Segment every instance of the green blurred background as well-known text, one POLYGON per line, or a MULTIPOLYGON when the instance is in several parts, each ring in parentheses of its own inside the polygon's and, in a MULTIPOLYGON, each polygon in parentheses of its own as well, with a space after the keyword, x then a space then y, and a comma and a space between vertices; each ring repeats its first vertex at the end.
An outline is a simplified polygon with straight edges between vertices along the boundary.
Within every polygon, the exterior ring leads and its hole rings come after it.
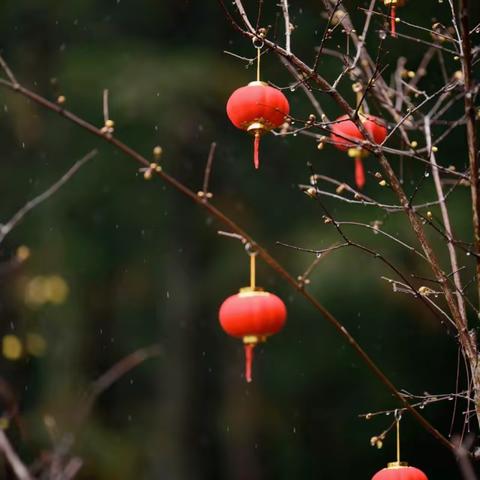
MULTIPOLYGON (((247 386, 242 378, 243 354, 241 343, 223 334, 216 318, 220 303, 248 281, 248 260, 240 243, 215 234, 224 227, 158 179, 146 183, 136 164, 112 147, 20 97, 1 90, 0 119, 1 131, 0 220, 6 220, 27 200, 43 191, 94 146, 100 151, 61 191, 30 214, 1 246, 1 259, 8 263, 20 245, 28 245, 32 255, 22 266, 2 270, 0 295, 1 335, 13 335, 34 345, 17 359, 1 359, 1 377, 11 386, 19 403, 23 428, 13 423, 7 431, 28 464, 75 428, 84 395, 93 381, 115 362, 139 348, 159 343, 163 353, 134 369, 100 397, 76 435, 72 451, 85 461, 78 479, 259 480, 368 478, 394 457, 394 439, 389 436, 382 450, 370 447, 370 439, 389 425, 392 417, 381 416, 366 422, 358 414, 397 406, 392 398, 330 326, 265 265, 259 264, 259 284, 283 297, 290 311, 287 328, 258 350, 253 383, 247 386), (37 285, 54 279, 57 293, 49 302, 35 296, 37 285)), ((218 142, 211 182, 214 203, 240 223, 295 275, 303 273, 313 256, 276 246, 276 240, 312 248, 324 248, 339 240, 332 226, 323 224, 321 207, 298 190, 297 184, 309 182, 308 160, 318 172, 351 182, 353 169, 352 160, 328 146, 320 152, 312 139, 301 136, 263 139, 259 173, 251 166, 251 139, 230 124, 223 109, 230 92, 253 79, 253 69, 222 51, 253 56, 251 44, 232 29, 215 1, 93 0, 1 2, 1 50, 21 82, 49 98, 65 95, 67 108, 101 127, 103 88, 110 90, 110 115, 116 125, 115 135, 149 158, 155 144, 163 147, 162 167, 198 191, 211 141, 218 142)), ((308 288, 355 336, 398 387, 416 393, 447 393, 455 390, 457 349, 455 337, 420 303, 394 292, 381 276, 395 277, 382 263, 355 250, 343 249, 321 260, 308 288)), ((454 459, 407 415, 403 424, 404 458, 434 479, 460 478, 454 459)), ((320 1, 292 2, 293 51, 310 63, 326 22, 320 1)), ((325 203, 339 220, 383 221, 385 230, 414 245, 415 241, 403 216, 325 199, 325 203)), ((382 252, 405 272, 431 276, 419 258, 367 230, 348 229, 352 237, 382 252)), ((447 4, 430 1, 409 3, 401 17, 429 26, 438 19, 448 22, 447 4)), ((470 239, 470 213, 468 188, 451 196, 451 214, 456 233, 463 239, 470 239)), ((395 67, 397 55, 408 55, 407 69, 416 69, 425 48, 388 39, 383 62, 395 67)), ((463 130, 440 145, 439 162, 465 169, 463 130)), ((449 432, 454 402, 441 402, 422 411, 444 434, 449 432)), ((264 77, 286 87, 292 80, 272 53, 264 57, 264 77)), ((294 116, 305 118, 312 111, 301 91, 287 92, 294 116)), ((405 186, 410 193, 424 172, 420 165, 404 160, 405 186)), ((278 25, 280 40, 282 24, 276 2, 266 1, 261 25, 278 25)), ((393 204, 394 196, 368 176, 366 194, 393 204)), ((420 88, 432 91, 442 82, 435 61, 420 88)), ((342 67, 339 61, 324 57, 319 70, 333 80, 342 67)), ((330 98, 317 95, 330 118, 341 114, 330 98)), ((428 181, 416 196, 418 202, 434 198, 428 181)), ((439 236, 428 231, 444 261, 446 252, 439 236)), ((465 280, 473 273, 468 258, 460 255, 465 280)), ((334 49, 345 40, 339 30, 327 46, 334 49)), ((453 432, 461 432, 464 417, 456 415, 453 432)), ((376 18, 372 29, 373 43, 382 24, 376 18)), ((340 88, 353 101, 348 78, 340 88)), ((453 60, 446 60, 450 75, 458 68, 453 60)), ((257 2, 245 2, 254 18, 257 2)), ((371 157, 366 161, 369 172, 377 170, 371 157)), ((364 17, 359 11, 354 20, 359 28, 364 17)), ((411 136, 423 143, 420 132, 411 136)))

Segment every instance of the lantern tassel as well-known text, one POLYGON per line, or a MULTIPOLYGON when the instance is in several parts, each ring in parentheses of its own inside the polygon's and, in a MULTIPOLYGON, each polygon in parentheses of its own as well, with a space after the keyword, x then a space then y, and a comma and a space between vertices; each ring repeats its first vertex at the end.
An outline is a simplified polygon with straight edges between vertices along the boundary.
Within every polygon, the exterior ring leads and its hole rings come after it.
POLYGON ((358 157, 355 157, 355 182, 358 188, 361 189, 364 187, 365 183, 365 174, 362 159, 360 156, 356 156, 358 157))
POLYGON ((392 3, 391 8, 390 14, 391 24, 391 35, 394 39, 395 38, 397 37, 396 32, 396 7, 394 3, 392 3))
POLYGON ((255 169, 259 169, 259 150, 260 138, 260 134, 257 130, 255 133, 254 140, 254 163, 255 169))
POLYGON ((253 356, 253 352, 255 345, 256 344, 249 343, 244 345, 245 355, 245 379, 249 384, 252 380, 252 370, 253 356))

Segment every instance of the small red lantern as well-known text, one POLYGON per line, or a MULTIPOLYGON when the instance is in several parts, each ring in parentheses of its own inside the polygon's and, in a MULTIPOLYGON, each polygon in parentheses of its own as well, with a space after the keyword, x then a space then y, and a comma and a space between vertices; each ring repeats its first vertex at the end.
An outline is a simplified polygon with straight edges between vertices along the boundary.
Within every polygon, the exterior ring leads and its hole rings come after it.
POLYGON ((384 4, 386 7, 390 6, 390 23, 391 33, 392 37, 396 38, 396 9, 397 7, 401 7, 405 5, 405 0, 384 0, 384 4))
POLYGON ((226 109, 228 117, 235 126, 248 132, 254 134, 254 165, 257 170, 259 167, 259 153, 258 155, 260 137, 273 129, 281 126, 289 112, 289 103, 285 96, 280 90, 276 89, 261 81, 253 81, 246 86, 235 90, 228 100, 226 109))
MULTIPOLYGON (((343 151, 347 151, 349 156, 355 159, 355 181, 358 188, 363 188, 365 181, 365 174, 362 159, 368 155, 368 151, 349 141, 350 140, 361 142, 365 140, 365 138, 353 121, 346 114, 337 119, 331 128, 331 140, 337 148, 343 151)), ((370 115, 359 113, 360 120, 368 133, 375 143, 380 144, 387 138, 387 129, 384 123, 380 118, 370 115)))
POLYGON ((247 382, 252 382, 252 376, 253 349, 259 343, 265 342, 269 336, 279 332, 285 325, 287 313, 285 304, 279 297, 260 288, 255 287, 255 256, 251 255, 251 286, 240 289, 239 293, 228 297, 222 304, 219 311, 219 321, 224 331, 231 336, 243 339, 245 354, 245 377, 247 382))
POLYGON ((288 101, 284 94, 279 90, 260 80, 260 52, 263 45, 263 39, 258 45, 255 38, 254 45, 257 50, 257 80, 250 83, 246 86, 239 88, 233 92, 228 101, 226 107, 227 114, 231 122, 238 128, 246 131, 254 135, 254 165, 257 170, 259 167, 259 147, 260 137, 273 129, 281 126, 284 122, 286 117, 289 113, 290 109, 288 101))
POLYGON ((428 480, 428 477, 419 469, 414 467, 408 466, 407 462, 392 462, 387 464, 387 468, 385 468, 376 473, 372 478, 372 480, 428 480))

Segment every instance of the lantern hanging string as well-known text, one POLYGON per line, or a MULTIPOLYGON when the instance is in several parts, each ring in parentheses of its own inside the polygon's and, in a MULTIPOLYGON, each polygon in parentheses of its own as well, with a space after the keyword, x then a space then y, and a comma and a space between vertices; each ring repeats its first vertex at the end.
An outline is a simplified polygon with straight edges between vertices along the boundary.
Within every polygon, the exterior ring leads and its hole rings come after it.
POLYGON ((253 38, 252 41, 254 47, 257 51, 257 62, 256 77, 256 81, 260 83, 260 73, 261 55, 261 51, 264 45, 264 41, 261 39, 257 38, 253 38))
POLYGON ((256 278, 256 257, 253 253, 250 256, 250 287, 255 290, 256 278))
POLYGON ((256 256, 258 252, 257 251, 253 245, 249 242, 245 244, 245 249, 250 258, 250 287, 253 291, 256 287, 256 256))
POLYGON ((401 414, 399 410, 395 410, 396 430, 396 446, 397 462, 399 466, 400 464, 400 426, 401 414))

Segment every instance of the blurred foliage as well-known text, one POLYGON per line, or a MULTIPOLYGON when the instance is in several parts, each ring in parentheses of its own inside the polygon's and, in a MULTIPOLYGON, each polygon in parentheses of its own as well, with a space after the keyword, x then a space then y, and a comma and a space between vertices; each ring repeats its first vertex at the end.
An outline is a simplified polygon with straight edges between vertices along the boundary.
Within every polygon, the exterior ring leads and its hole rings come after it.
MULTIPOLYGON (((94 146, 101 151, 60 192, 29 215, 1 247, 1 259, 8 262, 21 244, 29 247, 31 256, 17 268, 1 273, 0 309, 3 343, 2 378, 11 385, 20 406, 22 429, 13 423, 8 431, 22 456, 30 463, 70 431, 76 431, 73 451, 85 460, 79 479, 260 479, 368 478, 394 456, 394 441, 389 436, 380 452, 369 446, 369 439, 389 426, 390 416, 361 421, 358 414, 397 406, 391 397, 327 323, 265 266, 259 265, 259 283, 283 296, 289 308, 289 326, 258 352, 252 386, 242 380, 243 351, 239 342, 225 336, 217 324, 217 310, 222 300, 247 282, 248 262, 239 242, 216 236, 221 225, 159 181, 145 182, 135 163, 102 142, 23 99, 2 90, 0 116, 2 153, 0 183, 0 219, 8 219, 24 202, 43 191, 94 146), (92 382, 118 360, 136 349, 156 343, 162 345, 163 356, 145 362, 106 391, 98 400, 87 420, 77 427, 83 397, 92 382)), ((194 189, 200 189, 210 142, 218 143, 211 184, 215 203, 247 229, 295 274, 301 274, 314 258, 276 245, 277 240, 312 248, 324 248, 339 240, 332 226, 322 223, 320 207, 298 190, 297 184, 309 182, 308 160, 316 171, 350 182, 354 166, 345 155, 328 146, 322 151, 307 137, 267 138, 262 143, 262 168, 256 173, 251 166, 251 139, 230 125, 223 110, 230 91, 252 79, 253 71, 223 50, 253 57, 251 45, 232 29, 216 2, 128 0, 19 0, 0 3, 2 52, 20 80, 52 100, 64 94, 67 108, 101 126, 103 88, 110 90, 110 115, 116 126, 115 135, 148 157, 156 144, 163 146, 162 166, 194 189)), ((340 319, 398 386, 414 393, 454 391, 458 352, 455 339, 419 302, 397 293, 380 276, 394 276, 378 261, 356 250, 342 249, 322 259, 308 288, 340 319)), ((403 427, 404 457, 438 480, 459 477, 454 460, 408 416, 403 427)), ((310 63, 326 25, 320 1, 292 2, 293 44, 296 53, 310 63)), ((388 232, 414 245, 415 240, 402 214, 385 215, 375 209, 324 200, 337 218, 368 223, 380 219, 388 232)), ((430 276, 420 259, 378 235, 351 227, 348 232, 387 256, 405 272, 430 276)), ((411 2, 400 14, 413 23, 449 22, 446 2, 411 2)), ((408 55, 407 68, 416 69, 425 49, 388 38, 385 43, 386 76, 394 69, 397 55, 408 55)), ((470 238, 469 194, 466 188, 451 196, 451 215, 458 238, 470 238)), ((462 129, 440 147, 440 162, 466 168, 462 129)), ((450 430, 452 403, 430 406, 424 413, 444 434, 450 430)), ((266 55, 263 76, 280 86, 292 80, 273 55, 266 55)), ((410 193, 423 174, 421 165, 404 160, 404 185, 410 193)), ((262 23, 276 26, 281 41, 282 22, 275 2, 265 2, 262 23)), ((311 110, 301 91, 287 92, 296 117, 306 117, 311 110)), ((396 198, 369 176, 366 192, 392 204, 396 198)), ((326 55, 318 65, 323 75, 334 80, 342 65, 326 55)), ((433 92, 441 80, 436 62, 420 87, 433 92)), ((317 94, 330 117, 341 114, 330 98, 317 94)), ((428 181, 415 198, 418 202, 430 200, 435 193, 428 181)), ((437 234, 428 232, 445 262, 446 249, 437 234)), ((373 20, 371 46, 375 49, 381 19, 373 20)), ((338 29, 328 48, 344 45, 344 36, 338 29)), ((353 101, 348 78, 340 88, 353 101)), ((369 172, 377 170, 373 157, 365 160, 369 172)), ((454 431, 462 430, 464 420, 458 415, 454 431)), ((447 68, 452 73, 458 66, 447 58, 447 68)), ((354 18, 360 28, 364 16, 359 11, 354 18)), ((255 15, 256 1, 245 2, 255 15)))

